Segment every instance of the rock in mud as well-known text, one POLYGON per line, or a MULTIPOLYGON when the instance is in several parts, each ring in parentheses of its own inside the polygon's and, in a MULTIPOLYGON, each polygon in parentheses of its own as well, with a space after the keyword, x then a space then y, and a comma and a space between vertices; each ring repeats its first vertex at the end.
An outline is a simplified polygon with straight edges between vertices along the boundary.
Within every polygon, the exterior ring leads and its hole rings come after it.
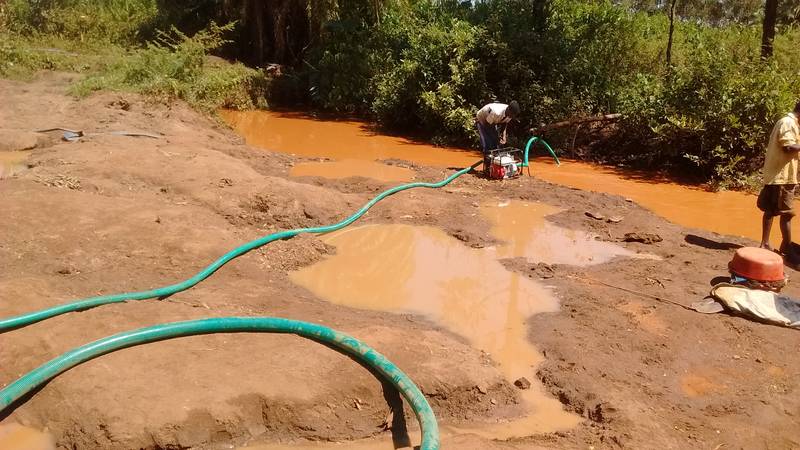
POLYGON ((660 242, 663 240, 662 237, 656 234, 646 233, 637 233, 626 233, 624 236, 623 241, 628 242, 637 242, 647 244, 652 244, 660 242))
POLYGON ((549 279, 554 277, 555 272, 554 268, 550 265, 546 263, 541 262, 533 266, 529 269, 536 275, 543 279, 549 279))
POLYGON ((605 218, 606 217, 602 214, 595 212, 590 211, 586 211, 585 214, 587 216, 594 219, 599 220, 604 220, 605 218))
POLYGON ((514 385, 523 390, 529 389, 531 385, 530 381, 526 378, 525 377, 521 377, 514 382, 514 385))

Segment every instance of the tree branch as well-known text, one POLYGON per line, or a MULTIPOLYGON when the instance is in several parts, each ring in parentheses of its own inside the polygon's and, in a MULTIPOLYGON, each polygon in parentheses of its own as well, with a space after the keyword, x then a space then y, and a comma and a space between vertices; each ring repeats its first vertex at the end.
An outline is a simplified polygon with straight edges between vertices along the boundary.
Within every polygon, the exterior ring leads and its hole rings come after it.
POLYGON ((614 113, 600 116, 589 116, 579 117, 542 126, 538 128, 531 128, 530 132, 535 135, 555 129, 574 125, 594 122, 609 121, 617 121, 621 116, 622 114, 614 113))

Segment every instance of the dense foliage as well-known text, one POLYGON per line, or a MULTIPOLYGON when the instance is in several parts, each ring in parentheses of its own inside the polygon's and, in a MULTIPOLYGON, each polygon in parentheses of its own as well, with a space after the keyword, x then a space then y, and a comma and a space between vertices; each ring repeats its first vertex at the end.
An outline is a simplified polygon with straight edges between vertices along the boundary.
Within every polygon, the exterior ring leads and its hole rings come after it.
MULTIPOLYGON (((282 75, 270 82, 269 101, 372 117, 389 129, 425 135, 439 143, 476 143, 473 120, 475 110, 488 101, 517 99, 523 108, 523 129, 579 116, 601 113, 622 113, 622 120, 596 135, 583 155, 603 160, 672 171, 732 187, 744 187, 760 168, 765 142, 772 124, 800 98, 800 30, 796 27, 800 8, 789 1, 780 1, 774 56, 767 61, 759 58, 763 2, 752 0, 704 0, 677 3, 671 65, 666 65, 669 2, 645 0, 484 0, 480 1, 436 0, 280 0, 265 2, 250 0, 9 0, 0 3, 0 25, 17 35, 56 35, 71 41, 104 42, 128 47, 130 57, 105 66, 105 71, 81 83, 80 89, 134 87, 139 91, 191 100, 211 98, 207 105, 251 106, 267 86, 262 73, 238 66, 209 70, 202 55, 210 51, 263 67, 270 63, 280 64, 282 75), (213 23, 236 22, 223 41, 213 23), (171 27, 190 35, 207 28, 196 38, 189 38, 171 27)), ((0 45, 0 54, 27 61, 14 44, 0 45)), ((575 137, 568 133, 547 136, 568 145, 575 137)))

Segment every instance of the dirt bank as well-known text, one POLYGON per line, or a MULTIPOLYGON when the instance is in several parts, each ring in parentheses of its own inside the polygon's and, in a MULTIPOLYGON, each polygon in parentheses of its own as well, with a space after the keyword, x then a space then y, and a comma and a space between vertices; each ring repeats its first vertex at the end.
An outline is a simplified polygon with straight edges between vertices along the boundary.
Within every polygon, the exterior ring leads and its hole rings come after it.
MULTIPOLYGON (((794 396, 800 364, 797 332, 721 315, 708 316, 589 281, 596 280, 687 304, 704 297, 714 277, 723 275, 734 246, 745 242, 673 225, 624 199, 552 185, 530 177, 497 184, 469 174, 443 190, 403 192, 376 206, 360 223, 405 223, 437 226, 471 247, 495 244, 475 199, 539 200, 564 209, 550 219, 561 226, 593 232, 630 250, 656 254, 661 260, 619 259, 592 267, 546 266, 520 258, 503 261, 507 268, 553 284, 563 310, 530 318, 529 337, 547 356, 538 374, 552 394, 587 419, 572 431, 492 444, 477 438, 449 437, 455 448, 714 448, 794 448, 799 446, 800 401, 794 396), (656 233, 664 240, 651 244, 621 242, 625 233, 656 233), (618 224, 589 218, 586 210, 623 218, 618 224)), ((289 168, 304 159, 250 148, 224 127, 181 106, 151 105, 134 96, 105 94, 78 101, 63 95, 70 77, 50 74, 26 84, 0 80, 0 126, 9 143, 2 151, 28 151, 12 173, 0 179, 4 213, 0 218, 0 315, 8 316, 91 295, 155 287, 185 278, 236 245, 277 229, 334 223, 389 185, 368 179, 288 178, 289 168), (83 130, 88 135, 77 142, 61 142, 59 132, 32 135, 31 130, 55 127, 83 130), (120 136, 117 131, 156 133, 160 138, 120 136)), ((289 336, 259 335, 218 335, 175 340, 122 351, 86 364, 59 377, 5 419, 53 432, 62 448, 222 448, 254 441, 285 442, 295 439, 342 440, 380 435, 389 410, 382 387, 366 370, 324 347, 289 336)), ((131 302, 68 315, 0 335, 0 384, 4 385, 46 360, 82 343, 113 333, 167 321, 229 315, 272 315, 322 323, 361 338, 396 362, 422 387, 443 423, 459 425, 507 418, 519 413, 516 389, 503 379, 489 357, 421 317, 349 309, 322 301, 288 280, 287 271, 308 265, 335 251, 313 236, 279 242, 235 260, 197 288, 162 301, 131 302)), ((439 180, 450 171, 411 165, 418 179, 439 180)))

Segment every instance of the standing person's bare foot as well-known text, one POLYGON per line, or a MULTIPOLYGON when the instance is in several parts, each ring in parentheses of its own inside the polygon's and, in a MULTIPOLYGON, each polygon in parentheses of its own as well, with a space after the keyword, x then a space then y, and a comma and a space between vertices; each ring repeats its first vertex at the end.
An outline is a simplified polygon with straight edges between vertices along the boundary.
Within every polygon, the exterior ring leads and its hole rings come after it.
POLYGON ((770 250, 770 251, 774 251, 774 250, 769 243, 766 243, 762 242, 759 247, 763 249, 770 250))
POLYGON ((781 245, 779 253, 784 256, 784 261, 786 265, 796 270, 800 267, 800 255, 796 250, 794 245, 790 243, 791 244, 783 244, 781 245))

